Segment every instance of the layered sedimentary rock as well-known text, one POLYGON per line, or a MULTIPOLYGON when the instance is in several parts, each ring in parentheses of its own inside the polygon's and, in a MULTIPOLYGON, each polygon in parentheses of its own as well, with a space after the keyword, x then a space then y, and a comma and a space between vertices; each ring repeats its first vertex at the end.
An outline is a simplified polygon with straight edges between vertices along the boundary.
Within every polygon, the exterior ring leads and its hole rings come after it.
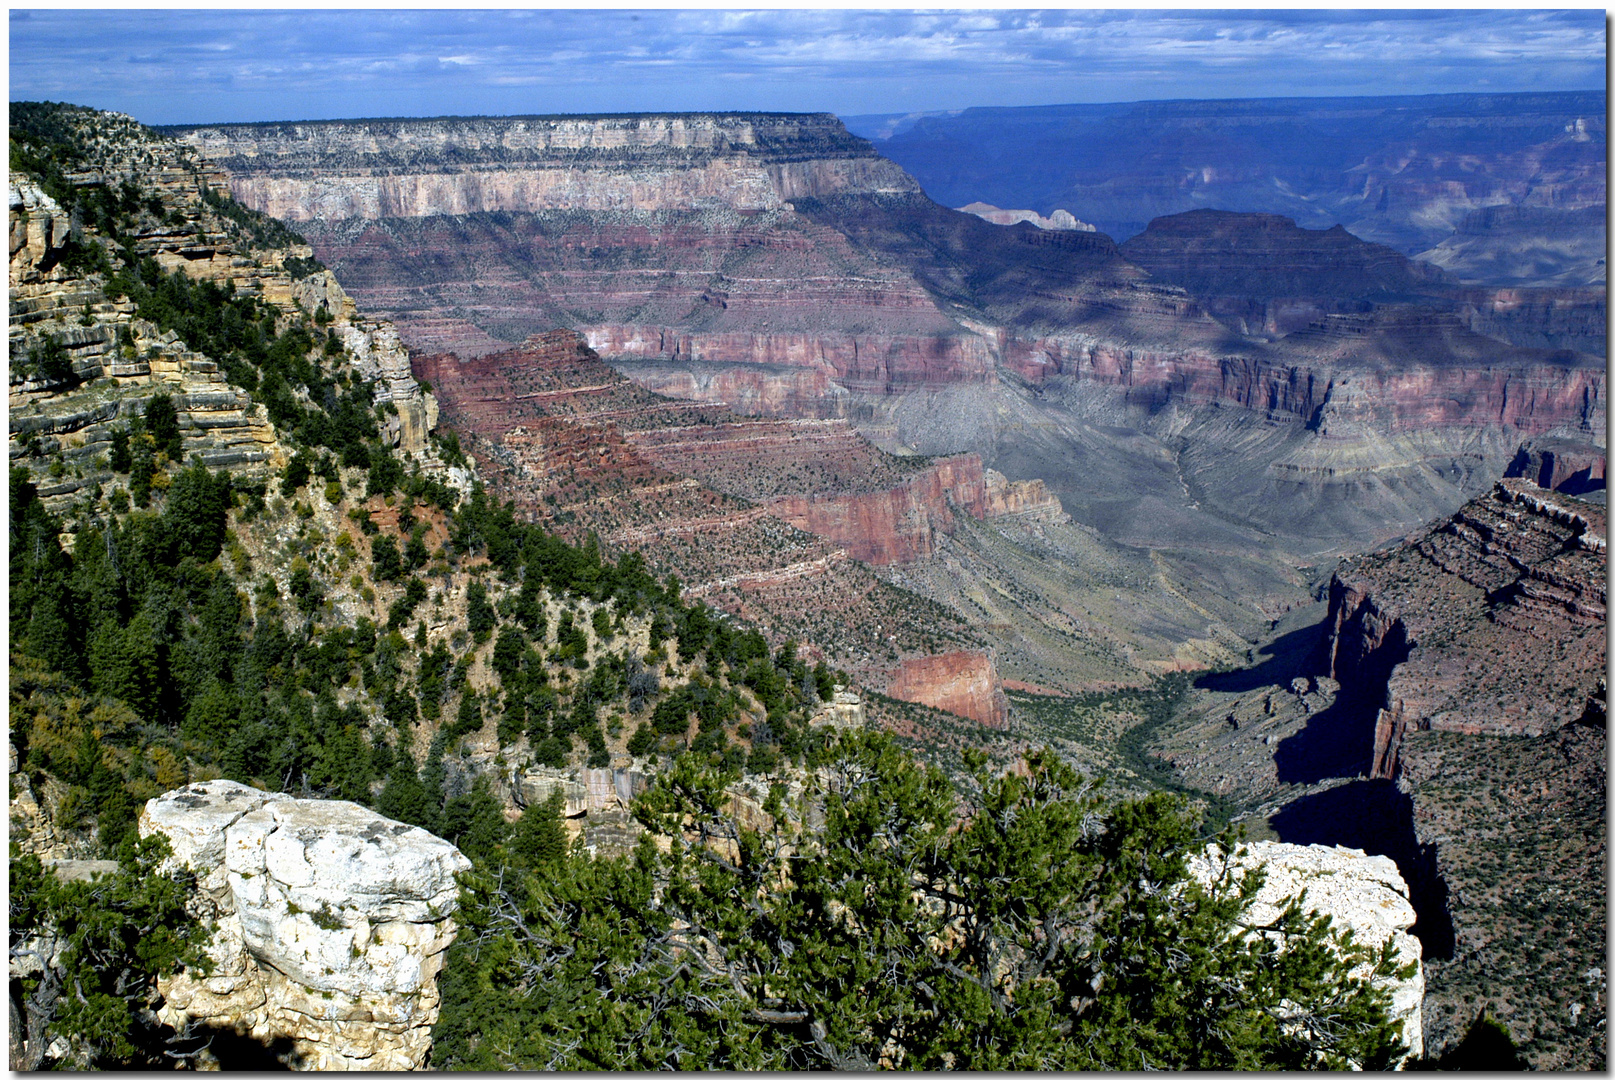
POLYGON ((1605 206, 1599 205, 1573 209, 1509 204, 1474 209, 1459 222, 1452 236, 1417 257, 1450 272, 1463 281, 1504 286, 1554 286, 1574 288, 1605 283, 1607 242, 1605 206))
POLYGON ((1363 242, 1338 225, 1326 230, 1306 230, 1280 215, 1234 213, 1217 210, 1200 210, 1154 219, 1145 231, 1120 246, 1128 260, 1149 271, 1158 280, 1178 285, 1205 301, 1209 310, 1242 332, 1276 337, 1303 328, 1325 313, 1361 310, 1365 299, 1403 297, 1447 280, 1443 271, 1382 245, 1363 242))
MULTIPOLYGON (((1389 1019, 1401 1022, 1401 1041, 1407 1056, 1416 1058, 1424 1053, 1422 1006, 1425 982, 1419 941, 1407 932, 1416 920, 1407 885, 1393 860, 1349 848, 1265 842, 1242 843, 1230 860, 1236 879, 1262 866, 1266 876, 1245 918, 1248 925, 1259 926, 1275 920, 1291 898, 1304 894, 1302 910, 1330 916, 1335 931, 1353 931, 1355 943, 1377 950, 1388 941, 1399 964, 1414 964, 1414 971, 1407 979, 1391 979, 1382 984, 1390 993, 1389 1019)), ((1215 845, 1204 855, 1190 860, 1189 871, 1203 883, 1210 883, 1221 870, 1225 853, 1215 845)), ((1356 973, 1365 976, 1368 965, 1361 965, 1356 973)))
POLYGON ((416 373, 432 383, 445 417, 489 469, 495 491, 561 532, 579 537, 592 529, 611 550, 639 550, 657 574, 676 573, 686 594, 769 625, 777 634, 808 644, 833 663, 881 682, 900 659, 980 642, 957 616, 886 585, 836 543, 790 526, 766 500, 778 491, 810 491, 851 484, 898 484, 924 465, 882 455, 840 421, 759 421, 722 410, 656 397, 610 369, 570 330, 534 336, 522 349, 465 360, 443 355, 416 358, 416 373))
MULTIPOLYGON (((1415 472, 1410 489, 1391 496, 1399 529, 1452 507, 1503 468, 1490 445, 1436 450, 1385 446, 1381 435, 1430 429, 1596 430, 1602 424, 1603 370, 1594 356, 1514 349, 1472 330, 1508 307, 1471 297, 1442 311, 1342 311, 1318 301, 1344 274, 1363 297, 1393 295, 1437 272, 1341 233, 1296 228, 1284 220, 1194 213, 1160 226, 1174 236, 1159 257, 1185 268, 1204 258, 1207 242, 1259 275, 1295 278, 1298 302, 1267 294, 1248 341, 1232 338, 1209 304, 1175 285, 1153 281, 1102 233, 1003 227, 938 206, 903 183, 870 180, 797 191, 779 179, 777 203, 740 211, 742 187, 708 205, 671 192, 654 207, 604 209, 622 176, 707 167, 660 135, 626 143, 615 121, 599 120, 583 157, 579 185, 566 201, 462 214, 399 206, 416 217, 342 218, 343 209, 307 225, 317 250, 367 303, 396 317, 407 342, 472 355, 557 324, 578 328, 600 353, 647 388, 769 415, 848 417, 876 435, 889 414, 962 386, 994 395, 1003 372, 1037 389, 1064 382, 1120 391, 1123 405, 1155 417, 1169 407, 1237 406, 1318 427, 1331 411, 1357 423, 1353 483, 1382 487, 1383 477, 1415 472), (1287 260, 1278 269, 1240 254, 1253 227, 1287 260)), ((495 151, 489 131, 514 132, 506 121, 442 122, 372 131, 362 123, 311 125, 270 135, 251 127, 192 134, 244 186, 320 166, 349 173, 463 170, 488 179, 553 152, 542 146, 495 151)), ((878 161, 866 145, 819 118, 803 117, 789 142, 709 151, 782 161, 878 161)), ((975 450, 988 466, 1021 481, 1036 438, 1024 432, 952 426, 918 449, 929 454, 975 450)), ((1341 478, 1344 423, 1323 424, 1329 461, 1273 477, 1321 497, 1341 478)), ((1283 534, 1275 491, 1230 505, 1207 483, 1216 512, 1236 517, 1267 508, 1259 527, 1283 534)), ((646 131, 703 125, 701 117, 645 117, 646 131)), ((1355 543, 1383 540, 1382 530, 1359 523, 1341 534, 1355 543)), ((1218 468, 1235 471, 1246 459, 1241 448, 1218 468)))
POLYGON ((991 656, 965 651, 954 651, 946 654, 913 658, 904 662, 892 678, 887 688, 889 696, 945 710, 994 728, 1007 727, 1008 705, 991 656))
MULTIPOLYGON (((1269 246, 1314 280, 1297 310, 1264 311, 1240 335, 1208 301, 1133 264, 1104 233, 999 225, 940 206, 888 174, 868 146, 821 118, 775 119, 774 135, 679 144, 671 132, 707 130, 705 118, 640 117, 645 135, 628 137, 621 121, 414 121, 209 129, 205 147, 249 200, 322 171, 360 184, 485 185, 490 202, 418 197, 300 203, 314 248, 369 307, 391 314, 412 348, 481 357, 554 326, 569 326, 640 386, 696 402, 777 418, 845 419, 885 450, 944 458, 973 453, 1007 480, 1003 503, 1040 502, 1015 484, 1045 483, 1050 523, 1066 512, 1100 536, 1026 537, 1040 551, 1092 551, 1102 537, 1147 553, 1150 565, 1081 610, 1048 594, 1049 641, 1123 623, 1131 643, 1150 639, 1148 669, 1221 663, 1228 642, 1305 599, 1305 567, 1383 542, 1455 508, 1499 477, 1525 437, 1593 437, 1603 424, 1604 366, 1595 356, 1557 350, 1575 336, 1529 338, 1549 348, 1522 349, 1475 331, 1552 305, 1469 299, 1389 310, 1319 307, 1316 281, 1349 271, 1377 298, 1432 272, 1337 232, 1274 226, 1269 246), (568 186, 528 184, 530 170, 560 168, 552 135, 566 127, 568 186), (767 197, 721 161, 764 167, 767 197)), ((618 410, 598 437, 610 463, 657 467, 754 504, 686 519, 629 521, 617 503, 593 503, 609 542, 653 543, 667 535, 672 555, 693 538, 749 535, 753 512, 781 497, 796 520, 832 538, 822 551, 773 540, 789 558, 740 557, 727 573, 704 572, 691 588, 811 590, 852 550, 891 567, 917 567, 974 516, 915 495, 930 482, 883 467, 862 480, 837 463, 834 480, 763 490, 739 466, 741 443, 661 401, 644 406, 657 421, 618 422, 635 405, 618 389, 602 390, 591 409, 618 410)), ((1027 579, 1026 559, 972 532, 970 563, 1008 557, 1018 569, 915 571, 905 580, 961 612, 1013 626, 1025 612, 999 612, 998 587, 1027 579)), ((588 440, 533 426, 497 434, 510 461, 533 464, 563 446, 567 470, 588 464, 588 440)), ((788 476, 761 437, 754 441, 760 476, 788 476)), ((1575 323, 1564 311, 1518 317, 1519 326, 1575 323)), ((1042 665, 1015 673, 1038 682, 1064 679, 1042 665)), ((460 415, 497 411, 494 393, 460 415)), ((536 497, 572 498, 534 479, 536 497)), ((845 439, 820 446, 838 461, 845 439)))
POLYGON ((416 217, 425 215, 561 208, 620 210, 725 206, 740 210, 772 209, 789 199, 850 189, 915 191, 918 185, 826 114, 725 114, 591 116, 587 117, 532 116, 427 120, 386 120, 256 124, 164 129, 232 172, 232 191, 240 201, 283 219, 416 217))
POLYGON ((934 555, 936 533, 953 534, 957 512, 979 519, 1011 515, 1029 515, 1052 521, 1066 519, 1057 499, 1049 494, 1041 481, 1010 482, 993 470, 983 470, 979 455, 967 454, 936 460, 896 487, 887 490, 852 494, 832 492, 780 496, 769 503, 770 511, 799 528, 841 543, 853 556, 876 565, 913 562, 934 555))
MULTIPOLYGON (((182 441, 181 461, 199 454, 206 465, 260 478, 287 460, 273 425, 249 394, 229 382, 217 359, 194 351, 175 333, 140 317, 132 300, 109 297, 107 275, 66 257, 70 251, 109 247, 111 240, 74 221, 30 177, 19 173, 10 182, 10 422, 12 459, 59 455, 62 468, 35 480, 52 510, 115 479, 105 462, 114 428, 142 415, 151 396, 167 392, 174 400, 182 441), (53 343, 64 348, 72 380, 49 376, 27 359, 53 343)), ((128 239, 137 257, 152 257, 163 269, 261 299, 289 320, 323 308, 350 358, 354 375, 371 386, 373 402, 388 410, 384 438, 402 451, 422 451, 435 418, 411 375, 407 352, 391 326, 363 316, 328 271, 308 269, 312 251, 300 243, 265 249, 215 202, 225 177, 186 147, 157 138, 125 116, 87 112, 69 114, 81 128, 95 168, 69 177, 85 188, 130 185, 148 200, 127 218, 128 239)))
POLYGON ((167 835, 175 862, 198 877, 197 914, 212 926, 212 972, 183 972, 159 982, 162 1020, 180 1030, 227 1032, 259 1044, 294 1068, 313 1070, 388 1070, 420 1068, 426 1062, 439 1005, 436 977, 456 930, 451 918, 459 901, 455 873, 471 868, 468 860, 446 841, 348 802, 296 799, 217 779, 180 788, 148 802, 139 821, 141 835, 167 835))
POLYGON ((1581 495, 1606 488, 1607 455, 1604 448, 1589 443, 1564 439, 1534 439, 1523 444, 1508 469, 1506 476, 1523 478, 1543 489, 1563 492, 1570 495, 1581 495))
POLYGON ((1358 708, 1377 711, 1366 773, 1375 777, 1396 777, 1404 734, 1414 730, 1540 736, 1581 719, 1596 696, 1605 661, 1606 591, 1605 515, 1601 508, 1537 488, 1527 481, 1504 480, 1493 491, 1395 551, 1345 562, 1331 581, 1328 633, 1321 656, 1328 676, 1359 691, 1358 708))
MULTIPOLYGON (((1604 356, 1607 307, 1603 288, 1458 285, 1457 278, 1431 263, 1410 258, 1389 247, 1360 240, 1338 225, 1330 229, 1303 229, 1284 216, 1199 210, 1153 220, 1145 231, 1121 245, 1121 252, 1160 281, 1183 287, 1229 328, 1239 333, 1272 340, 1311 326, 1327 314, 1366 314, 1378 307, 1414 304, 1434 311, 1455 313, 1470 330, 1522 347, 1577 350, 1604 356)), ((1439 355, 1439 351, 1416 354, 1425 362, 1439 355)))

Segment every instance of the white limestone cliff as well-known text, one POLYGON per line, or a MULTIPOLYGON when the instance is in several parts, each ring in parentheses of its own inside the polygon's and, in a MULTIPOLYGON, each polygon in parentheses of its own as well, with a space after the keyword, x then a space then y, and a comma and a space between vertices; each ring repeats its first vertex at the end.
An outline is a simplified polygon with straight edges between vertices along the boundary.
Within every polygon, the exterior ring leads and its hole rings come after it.
MULTIPOLYGON (((1257 925, 1274 921, 1292 897, 1305 892, 1303 910, 1332 916, 1335 930, 1354 930, 1356 942, 1377 949, 1387 940, 1393 941, 1399 963, 1414 962, 1418 965, 1410 979, 1392 981, 1390 1019, 1403 1021, 1402 1040, 1410 1057, 1423 1054, 1422 1008, 1424 983, 1420 941, 1407 932, 1416 919, 1407 886, 1394 862, 1385 856, 1369 856, 1357 849, 1260 841, 1241 844, 1232 861, 1238 875, 1263 864, 1267 876, 1248 913, 1248 922, 1257 925)), ((1191 859, 1189 869, 1203 884, 1209 882, 1220 865, 1220 851, 1213 845, 1206 856, 1191 859)))
POLYGON ((198 877, 197 914, 214 925, 211 974, 185 972, 158 983, 165 1002, 157 1015, 177 1029, 220 1030, 280 1048, 293 1068, 312 1070, 390 1070, 418 1068, 425 1062, 440 1002, 435 980, 456 929, 451 917, 459 899, 455 875, 471 865, 449 842, 350 802, 296 799, 216 779, 173 791, 147 802, 139 823, 141 835, 161 832, 170 839, 175 863, 189 867, 198 877))

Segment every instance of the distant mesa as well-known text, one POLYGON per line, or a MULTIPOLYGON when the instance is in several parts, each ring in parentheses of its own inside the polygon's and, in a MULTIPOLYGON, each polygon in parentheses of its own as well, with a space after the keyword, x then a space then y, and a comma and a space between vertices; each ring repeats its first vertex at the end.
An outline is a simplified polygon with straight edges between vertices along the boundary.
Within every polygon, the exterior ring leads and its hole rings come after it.
POLYGON ((969 213, 995 224, 1009 226, 1024 222, 1028 222, 1041 229, 1050 230, 1063 230, 1093 232, 1097 230, 1095 226, 1077 219, 1066 209, 1056 209, 1047 218, 1032 210, 1020 209, 1003 209, 978 201, 958 208, 962 212, 969 213))

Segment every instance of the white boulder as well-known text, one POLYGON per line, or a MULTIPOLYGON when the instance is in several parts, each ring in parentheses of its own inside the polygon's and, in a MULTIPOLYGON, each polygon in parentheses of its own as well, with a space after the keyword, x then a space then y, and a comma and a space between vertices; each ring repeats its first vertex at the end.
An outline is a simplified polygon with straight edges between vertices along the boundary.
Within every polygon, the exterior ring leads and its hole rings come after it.
POLYGON ((176 859, 200 879, 202 915, 214 924, 212 974, 182 974, 158 985, 166 1000, 159 1015, 169 1024, 221 1028, 264 1043, 289 1041, 288 1062, 301 1069, 415 1069, 424 1063, 440 1003, 435 980, 454 935, 458 890, 454 875, 471 865, 449 842, 350 802, 294 799, 218 779, 170 792, 148 802, 139 823, 142 835, 160 831, 169 837, 176 859))
MULTIPOLYGON (((1267 875, 1247 915, 1253 924, 1271 923, 1293 897, 1304 893, 1303 910, 1332 916, 1335 930, 1353 929, 1355 942, 1377 949, 1387 940, 1392 940, 1399 963, 1415 962, 1411 978, 1392 981, 1390 1019, 1403 1021, 1402 1040, 1410 1056, 1423 1054, 1422 1010, 1424 975, 1421 960, 1421 942, 1406 931, 1416 920, 1406 883, 1392 860, 1384 856, 1369 856, 1359 849, 1260 841, 1241 844, 1232 859, 1237 875, 1264 864, 1267 875)), ((1205 857, 1192 858, 1189 868, 1198 880, 1208 884, 1221 864, 1220 851, 1214 844, 1205 857)))

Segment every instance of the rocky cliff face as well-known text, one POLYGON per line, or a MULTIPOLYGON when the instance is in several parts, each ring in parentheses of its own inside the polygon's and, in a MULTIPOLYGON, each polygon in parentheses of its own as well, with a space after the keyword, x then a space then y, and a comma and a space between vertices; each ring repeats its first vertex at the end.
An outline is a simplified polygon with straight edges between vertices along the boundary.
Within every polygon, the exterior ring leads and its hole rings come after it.
POLYGON ((882 683, 894 664, 909 656, 945 651, 953 642, 981 643, 959 617, 882 583, 836 541, 791 527, 773 502, 781 493, 838 491, 850 496, 897 487, 924 471, 925 463, 883 456, 842 421, 762 421, 686 402, 655 397, 604 365, 574 332, 560 331, 534 337, 521 349, 464 362, 452 356, 417 357, 416 370, 437 392, 446 422, 453 424, 478 458, 502 467, 487 472, 497 493, 578 538, 591 529, 613 550, 639 549, 658 574, 676 573, 685 594, 759 621, 783 637, 813 643, 831 663, 882 683))
MULTIPOLYGON (((108 297, 108 275, 69 258, 69 252, 108 247, 112 240, 75 221, 27 174, 15 174, 10 185, 10 457, 59 456, 64 469, 39 478, 41 494, 52 509, 115 479, 104 463, 114 427, 144 413, 147 400, 161 392, 173 396, 183 443, 182 461, 199 454, 206 465, 260 477, 286 464, 274 427, 250 394, 231 384, 217 359, 189 349, 177 334, 140 317, 132 300, 108 297), (73 372, 71 381, 47 376, 23 360, 49 343, 61 345, 73 372)), ((373 403, 387 411, 387 440, 406 452, 422 452, 435 417, 410 372, 407 353, 392 326, 362 315, 328 270, 303 271, 314 252, 300 244, 266 248, 245 238, 238 223, 209 201, 224 184, 223 174, 180 145, 153 137, 127 117, 85 112, 80 118, 94 168, 70 175, 71 183, 90 190, 132 185, 150 200, 125 218, 134 255, 153 259, 163 269, 260 299, 289 320, 323 308, 348 355, 354 376, 371 386, 373 403)))
POLYGON ((1604 867, 1606 596, 1606 521, 1602 508, 1513 478, 1395 550, 1347 561, 1333 578, 1321 664, 1344 688, 1331 709, 1313 715, 1297 744, 1334 745, 1349 773, 1392 779, 1407 800, 1409 865, 1422 864, 1421 930, 1431 971, 1432 1032, 1450 1046, 1482 1004, 1502 1019, 1539 1068, 1573 1067, 1601 1045, 1580 1016, 1602 999, 1603 900, 1602 887, 1588 888, 1604 867), (1552 949, 1540 955, 1533 945, 1545 921, 1555 927, 1552 949), (1516 912, 1502 897, 1540 896, 1516 912), (1554 992, 1571 969, 1583 977, 1554 992))
POLYGON ((403 1070, 425 1065, 439 1005, 436 977, 456 930, 451 918, 459 901, 455 874, 471 865, 450 843, 349 802, 292 799, 222 779, 180 788, 147 802, 139 823, 142 836, 160 832, 171 840, 174 861, 198 876, 197 915, 213 925, 212 973, 183 972, 158 984, 165 1001, 158 1015, 177 1029, 231 1034, 258 1043, 294 1068, 310 1070, 403 1070))
POLYGON ((853 190, 917 191, 915 182, 826 114, 691 114, 674 116, 530 117, 241 125, 165 129, 232 172, 232 192, 241 201, 285 220, 406 217, 552 209, 651 210, 724 207, 746 211, 777 209, 790 199, 853 190))
POLYGON ((991 656, 957 650, 946 654, 913 658, 903 662, 886 689, 889 696, 945 710, 993 728, 1004 729, 1008 721, 1008 703, 991 656))
POLYGON ((1331 583, 1325 673, 1345 685, 1363 689, 1363 708, 1378 708, 1369 776, 1395 777, 1404 733, 1415 730, 1539 736, 1579 720, 1595 696, 1605 657, 1605 519, 1601 508, 1544 492, 1527 481, 1501 481, 1492 493, 1393 552, 1343 564, 1331 583))
POLYGON ((1523 478, 1543 489, 1577 496, 1604 489, 1606 485, 1607 455, 1602 447, 1565 439, 1528 440, 1522 445, 1507 472, 1507 476, 1523 478))

